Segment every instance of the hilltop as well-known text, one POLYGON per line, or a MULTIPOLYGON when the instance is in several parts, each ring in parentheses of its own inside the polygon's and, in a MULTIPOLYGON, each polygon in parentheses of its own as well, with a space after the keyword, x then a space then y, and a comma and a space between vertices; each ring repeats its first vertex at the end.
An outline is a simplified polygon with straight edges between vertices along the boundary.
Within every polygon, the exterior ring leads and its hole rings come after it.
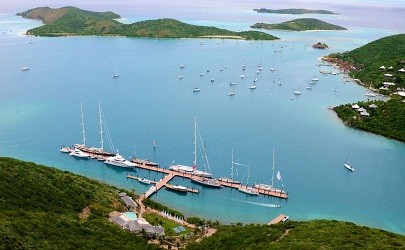
POLYGON ((358 79, 359 79, 358 83, 368 87, 373 88, 384 94, 391 94, 397 91, 398 88, 405 88, 405 72, 403 72, 405 67, 405 34, 398 34, 379 39, 369 43, 354 50, 342 53, 331 54, 325 57, 324 60, 338 65, 352 77, 358 79), (389 81, 389 85, 383 85, 389 81))
POLYGON ((75 7, 65 7, 54 9, 47 7, 40 7, 16 14, 26 18, 35 19, 39 19, 43 21, 45 25, 28 30, 26 34, 40 36, 74 36, 87 35, 110 36, 143 37, 141 38, 202 38, 200 37, 257 40, 273 40, 278 38, 263 32, 252 31, 236 32, 214 27, 198 26, 189 24, 170 18, 143 21, 130 24, 123 24, 115 20, 121 17, 113 12, 95 12, 83 10, 75 7))
POLYGON ((260 23, 255 23, 255 24, 251 26, 251 28, 264 29, 272 30, 276 29, 281 30, 300 31, 317 30, 346 30, 346 28, 328 23, 314 18, 301 18, 285 22, 276 24, 260 23))
MULTIPOLYGON (((0 215, 0 249, 64 249, 68 248, 89 249, 158 249, 158 246, 148 244, 146 239, 124 230, 110 222, 107 218, 109 213, 114 210, 123 211, 125 206, 119 198, 119 192, 125 191, 106 184, 67 172, 10 158, 0 158, 0 215)), ((217 233, 197 243, 192 243, 186 246, 187 249, 223 249, 314 248, 372 248, 381 249, 405 247, 405 237, 397 234, 361 226, 346 222, 317 220, 305 222, 296 222, 292 221, 271 226, 265 225, 219 225, 217 233)))
POLYGON ((338 13, 331 12, 331 11, 323 10, 319 10, 299 9, 292 8, 288 9, 271 9, 261 8, 259 9, 253 9, 253 11, 255 11, 258 13, 263 13, 282 14, 291 14, 295 15, 310 14, 325 14, 338 15, 338 13))

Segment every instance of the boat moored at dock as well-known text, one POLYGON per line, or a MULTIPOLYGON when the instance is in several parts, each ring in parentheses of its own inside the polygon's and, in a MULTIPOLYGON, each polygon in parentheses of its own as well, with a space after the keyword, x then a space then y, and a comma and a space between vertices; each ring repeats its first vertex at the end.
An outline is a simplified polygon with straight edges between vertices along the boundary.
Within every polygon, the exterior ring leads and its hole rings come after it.
POLYGON ((120 154, 117 153, 115 156, 108 157, 105 161, 104 163, 107 164, 122 167, 128 168, 132 168, 136 166, 136 164, 123 158, 120 154))

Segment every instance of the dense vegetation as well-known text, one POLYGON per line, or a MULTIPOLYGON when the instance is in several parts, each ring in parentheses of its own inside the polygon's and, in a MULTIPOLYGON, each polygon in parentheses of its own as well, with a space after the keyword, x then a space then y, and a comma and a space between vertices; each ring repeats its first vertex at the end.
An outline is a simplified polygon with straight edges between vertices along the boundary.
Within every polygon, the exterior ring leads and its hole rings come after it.
POLYGON ((124 206, 118 195, 118 190, 105 184, 66 172, 30 163, 8 158, 0 158, 0 249, 75 249, 157 249, 152 245, 148 245, 145 239, 136 236, 128 231, 124 231, 107 220, 108 213, 114 210, 124 210, 124 206))
POLYGON ((390 86, 388 90, 383 90, 379 91, 386 94, 395 92, 399 86, 399 88, 405 88, 405 73, 397 71, 405 67, 405 34, 398 34, 376 40, 354 50, 347 52, 328 55, 326 60, 339 65, 344 69, 350 72, 351 77, 359 79, 363 85, 378 89, 383 86, 383 82, 392 82, 396 84, 395 86, 390 86), (385 67, 385 69, 380 69, 381 65, 385 67), (391 74, 392 76, 387 76, 384 74, 391 74))
POLYGON ((260 23, 255 23, 255 24, 251 26, 251 28, 264 29, 275 30, 273 29, 286 30, 296 31, 319 30, 346 30, 346 28, 328 23, 314 18, 301 18, 285 22, 276 24, 260 23))
POLYGON ((386 102, 382 101, 364 102, 358 102, 357 104, 361 107, 365 108, 370 115, 369 117, 361 117, 356 110, 352 108, 352 104, 347 104, 336 107, 334 109, 338 116, 347 124, 353 127, 378 134, 399 140, 405 142, 405 104, 398 98, 392 98, 386 102), (367 106, 373 103, 377 105, 377 109, 371 109, 367 106))
POLYGON ((226 226, 221 226, 216 234, 208 238, 203 239, 200 243, 189 244, 186 249, 369 249, 401 249, 405 247, 405 237, 397 234, 386 232, 382 230, 358 226, 352 223, 345 222, 318 220, 304 222, 292 222, 280 223, 272 226, 262 225, 254 225, 238 226, 234 225, 226 226))
MULTIPOLYGON (((114 210, 124 210, 124 206, 118 195, 120 191, 111 186, 63 171, 9 158, 0 158, 0 249, 125 249, 157 249, 156 245, 148 245, 146 240, 120 228, 107 220, 108 213, 114 210)), ((221 226, 217 223, 212 223, 220 229, 214 236, 188 246, 189 249, 248 249, 281 248, 355 248, 359 247, 380 249, 405 247, 405 237, 380 230, 357 226, 351 223, 331 221, 310 221, 308 222, 293 222, 281 223, 273 226, 261 225, 252 225, 244 226, 240 224, 227 226, 221 226)), ((163 219, 149 214, 151 223, 163 221, 163 219)), ((202 225, 202 220, 191 216, 190 220, 202 225)), ((167 227, 171 228, 174 224, 167 223, 167 227)))
POLYGON ((41 36, 56 36, 79 35, 125 36, 130 37, 165 38, 196 38, 207 37, 254 40, 273 40, 278 38, 263 32, 253 31, 236 32, 214 27, 198 26, 184 23, 177 20, 168 18, 153 20, 142 21, 131 24, 123 24, 113 19, 120 17, 112 12, 104 12, 100 13, 82 10, 74 7, 65 7, 57 9, 53 9, 46 7, 41 7, 17 14, 27 18, 40 19, 44 21, 45 25, 28 30, 26 34, 41 36))
POLYGON ((283 14, 292 14, 296 15, 309 14, 332 14, 337 15, 337 13, 325 10, 318 10, 300 9, 292 9, 294 8, 286 9, 271 9, 262 8, 258 9, 254 9, 253 11, 255 11, 259 13, 264 13, 283 14))

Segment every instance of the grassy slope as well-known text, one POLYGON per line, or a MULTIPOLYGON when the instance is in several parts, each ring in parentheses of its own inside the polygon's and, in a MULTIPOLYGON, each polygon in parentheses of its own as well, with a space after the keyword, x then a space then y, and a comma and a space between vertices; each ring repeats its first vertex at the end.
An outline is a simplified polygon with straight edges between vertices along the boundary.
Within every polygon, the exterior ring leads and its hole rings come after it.
POLYGON ((352 104, 341 105, 334 108, 335 111, 342 120, 347 124, 353 127, 378 134, 399 140, 405 142, 405 103, 402 103, 399 98, 393 98, 386 102, 380 101, 372 101, 378 106, 375 110, 366 108, 372 102, 359 102, 358 105, 367 109, 370 114, 370 117, 360 117, 357 111, 351 108, 352 104))
POLYGON ((204 239, 198 244, 190 244, 186 249, 287 249, 364 249, 368 248, 373 249, 403 249, 405 246, 405 237, 400 235, 377 229, 373 229, 356 225, 352 223, 345 222, 318 220, 304 222, 294 222, 280 223, 271 227, 266 225, 228 226, 222 226, 214 236, 204 239), (288 233, 281 237, 285 233, 288 228, 288 233))
POLYGON ((253 10, 259 13, 265 13, 284 14, 292 14, 296 15, 307 14, 332 14, 337 15, 337 13, 334 13, 330 11, 324 10, 318 10, 300 9, 270 9, 263 8, 259 9, 255 9, 253 10))
POLYGON ((385 37, 377 40, 351 51, 343 53, 329 55, 328 57, 335 58, 348 62, 360 70, 351 72, 352 77, 360 79, 365 85, 377 88, 381 87, 383 82, 390 81, 396 82, 397 86, 391 88, 391 92, 395 91, 397 87, 405 88, 405 74, 397 71, 405 66, 405 63, 399 63, 405 59, 405 33, 396 35, 385 37), (379 67, 383 65, 386 67, 392 66, 394 70, 380 70, 379 67), (384 76, 385 73, 390 73, 394 75, 393 79, 384 76))
POLYGON ((346 30, 345 28, 322 21, 314 18, 299 18, 301 19, 296 19, 289 21, 281 23, 275 24, 257 23, 251 26, 252 28, 267 29, 273 29, 288 30, 295 31, 318 30, 346 30))
POLYGON ((137 22, 132 24, 123 24, 113 19, 120 17, 112 12, 105 12, 101 13, 86 11, 72 7, 65 7, 60 9, 39 8, 18 14, 27 18, 34 18, 44 20, 46 24, 42 26, 28 30, 28 34, 43 36, 87 35, 112 35, 132 37, 167 38, 197 38, 203 36, 234 36, 239 39, 258 40, 272 40, 277 38, 266 33, 256 31, 236 32, 231 31, 214 27, 199 26, 187 24, 170 18, 137 22))
POLYGON ((109 222, 107 218, 110 211, 124 209, 116 191, 113 187, 82 177, 62 171, 8 158, 0 158, 0 249, 13 249, 24 248, 47 249, 51 248, 70 249, 76 248, 85 249, 157 249, 151 245, 147 245, 145 240, 127 231, 122 230, 117 226, 109 222), (87 219, 79 219, 79 214, 85 206, 90 206, 91 213, 87 219))

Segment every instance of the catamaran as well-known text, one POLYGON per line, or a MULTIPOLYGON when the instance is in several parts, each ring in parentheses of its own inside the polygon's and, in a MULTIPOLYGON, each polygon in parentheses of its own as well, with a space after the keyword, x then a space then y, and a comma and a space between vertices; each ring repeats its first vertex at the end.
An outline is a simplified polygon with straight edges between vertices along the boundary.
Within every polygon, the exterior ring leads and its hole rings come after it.
MULTIPOLYGON (((231 170, 231 176, 230 178, 226 177, 221 177, 217 180, 233 184, 241 184, 241 182, 234 179, 233 172, 234 174, 234 167, 235 165, 239 165, 238 163, 234 162, 234 152, 232 148, 232 153, 231 170)), ((236 174, 238 175, 237 168, 236 170, 236 174)))
MULTIPOLYGON (((100 144, 101 144, 100 148, 88 147, 86 145, 84 122, 82 104, 81 105, 81 120, 82 132, 81 132, 83 137, 82 142, 84 143, 80 144, 75 144, 74 147, 84 152, 97 156, 103 156, 107 157, 114 156, 117 154, 105 151, 104 150, 104 145, 103 132, 104 134, 103 127, 103 123, 105 123, 105 119, 103 119, 103 116, 101 108, 101 104, 99 102, 99 119, 100 133, 99 131, 100 137, 100 144)), ((106 130, 107 134, 107 138, 109 142, 110 146, 110 147, 113 151, 113 147, 112 143, 108 130, 106 130)))
MULTIPOLYGON (((281 193, 285 193, 286 192, 281 189, 278 189, 274 187, 274 178, 275 168, 274 147, 273 150, 273 159, 272 170, 271 185, 267 184, 255 184, 254 186, 259 189, 281 193)), ((277 171, 276 177, 282 184, 282 180, 281 175, 279 171, 277 171)), ((283 184, 282 185, 283 187, 283 184)))
POLYGON ((250 163, 249 163, 247 171, 247 181, 246 186, 241 186, 238 190, 243 193, 250 195, 258 196, 259 195, 259 191, 258 193, 257 188, 252 187, 248 186, 249 184, 249 179, 250 167, 250 163))

